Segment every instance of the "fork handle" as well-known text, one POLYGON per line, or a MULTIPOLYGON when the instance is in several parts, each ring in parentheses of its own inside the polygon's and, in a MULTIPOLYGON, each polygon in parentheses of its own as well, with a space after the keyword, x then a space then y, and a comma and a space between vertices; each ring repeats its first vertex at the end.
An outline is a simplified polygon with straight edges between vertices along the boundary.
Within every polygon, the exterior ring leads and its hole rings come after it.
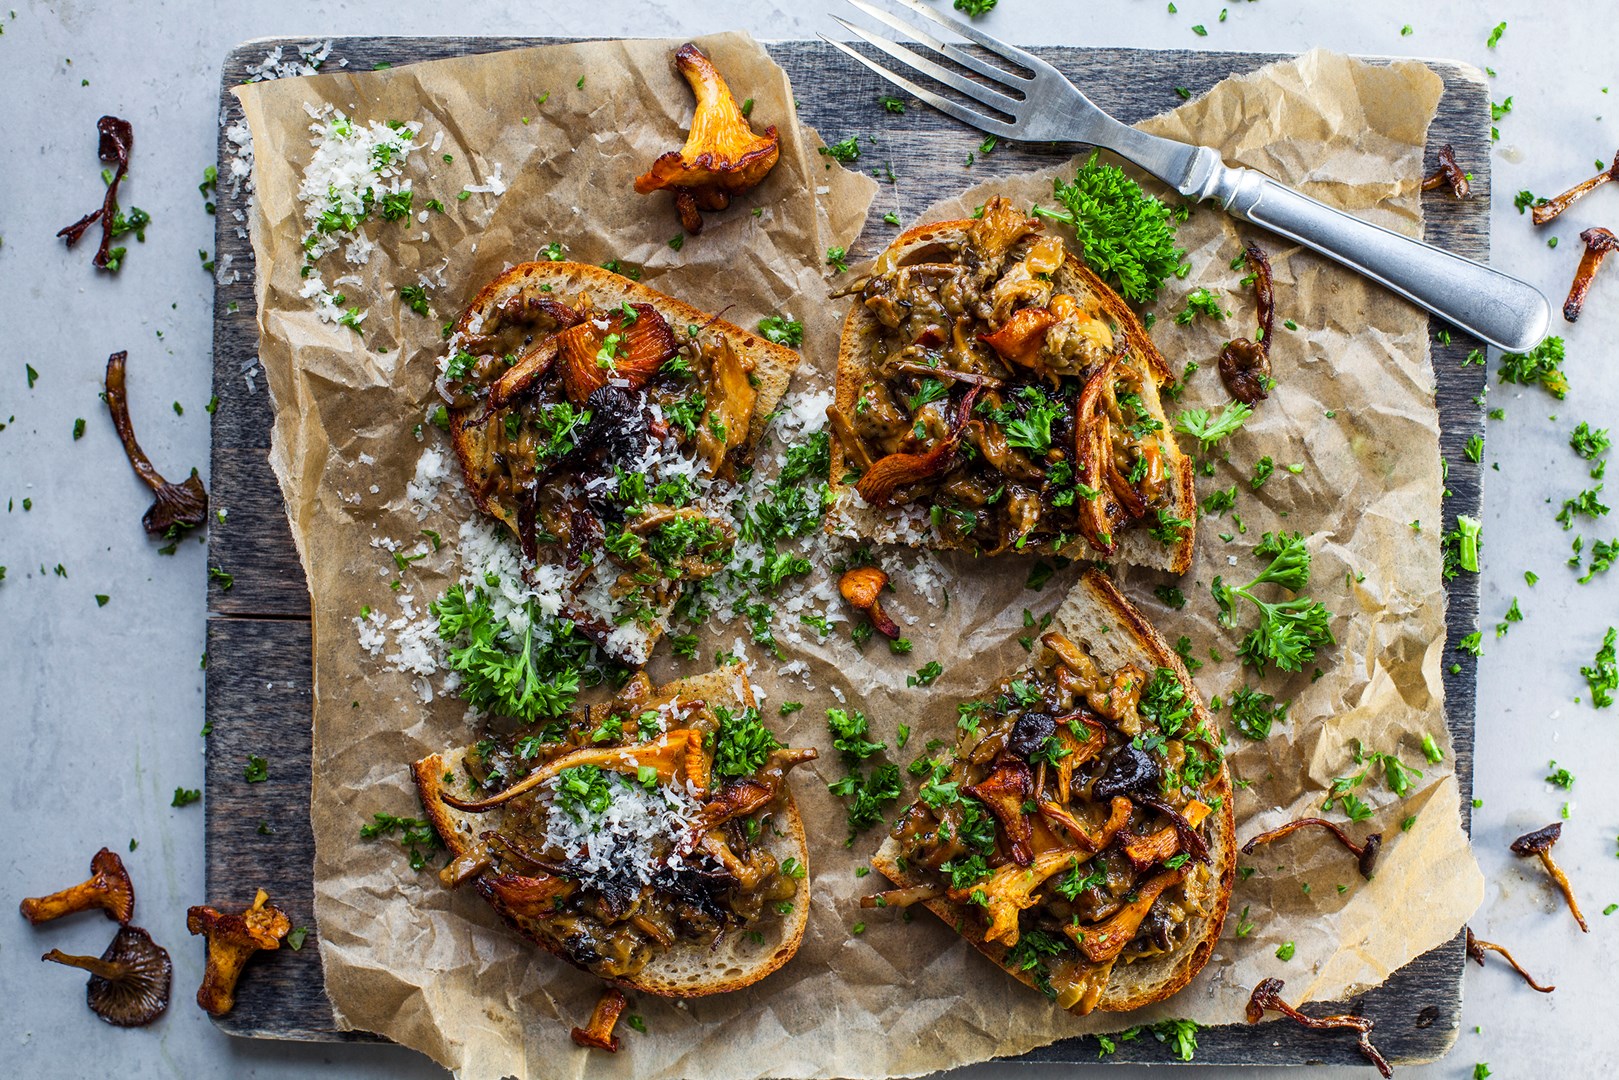
POLYGON ((1220 165, 1213 168, 1195 198, 1215 200, 1231 214, 1298 243, 1361 273, 1484 342, 1512 352, 1525 352, 1539 343, 1550 328, 1551 308, 1545 296, 1533 286, 1494 269, 1341 212, 1254 171, 1220 165))

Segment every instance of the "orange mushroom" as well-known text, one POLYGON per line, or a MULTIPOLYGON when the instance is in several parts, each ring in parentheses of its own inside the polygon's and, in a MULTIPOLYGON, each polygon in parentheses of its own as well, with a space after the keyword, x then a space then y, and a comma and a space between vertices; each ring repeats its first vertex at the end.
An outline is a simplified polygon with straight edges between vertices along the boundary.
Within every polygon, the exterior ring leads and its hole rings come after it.
POLYGON ((612 1032, 627 1003, 625 995, 617 988, 608 988, 603 993, 594 1008, 585 1028, 573 1027, 570 1038, 579 1046, 604 1050, 615 1054, 619 1046, 619 1040, 612 1032))
POLYGON ((642 195, 661 190, 673 190, 682 227, 693 235, 700 233, 704 224, 699 210, 725 210, 733 196, 745 192, 760 183, 778 161, 780 146, 776 127, 769 127, 762 136, 755 133, 719 71, 694 44, 683 44, 675 54, 676 66, 695 94, 696 108, 687 141, 681 151, 662 154, 647 172, 634 181, 634 190, 642 195))
POLYGON ((268 894, 260 888, 252 906, 240 913, 225 914, 206 906, 194 906, 188 909, 187 927, 191 934, 206 936, 207 958, 203 981, 196 995, 199 1006, 213 1016, 223 1016, 233 1008, 235 987, 246 963, 256 951, 279 949, 281 940, 291 931, 291 922, 284 912, 269 903, 268 894))
POLYGON ((44 897, 24 899, 20 905, 20 912, 34 925, 93 908, 101 908, 109 918, 128 926, 134 910, 134 894, 132 882, 118 855, 104 847, 92 858, 90 878, 79 884, 44 897))

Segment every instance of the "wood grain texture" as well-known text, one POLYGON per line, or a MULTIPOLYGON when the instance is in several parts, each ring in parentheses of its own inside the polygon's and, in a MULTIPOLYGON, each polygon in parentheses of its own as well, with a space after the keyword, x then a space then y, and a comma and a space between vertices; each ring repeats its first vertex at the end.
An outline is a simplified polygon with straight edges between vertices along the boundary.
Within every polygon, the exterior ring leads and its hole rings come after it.
MULTIPOLYGON (((229 593, 210 583, 208 717, 215 730, 208 743, 207 889, 211 903, 242 906, 261 884, 312 934, 303 951, 260 956, 243 980, 236 1011, 219 1023, 232 1034, 314 1040, 371 1038, 336 1032, 324 994, 311 917, 313 845, 308 822, 311 652, 308 593, 267 461, 270 405, 261 377, 251 393, 241 372, 258 353, 251 287, 252 251, 233 214, 240 203, 222 196, 217 228, 217 256, 231 265, 216 293, 214 387, 221 404, 213 419, 213 494, 215 505, 229 509, 228 522, 211 537, 212 559, 236 577, 229 593), (270 780, 248 785, 242 771, 250 752, 270 758, 270 780)), ((1002 144, 989 154, 978 153, 981 136, 922 106, 895 117, 874 103, 887 87, 823 43, 792 41, 766 45, 793 79, 802 118, 831 142, 852 134, 877 136, 859 162, 883 180, 891 166, 897 183, 883 184, 854 255, 870 254, 893 232, 880 218, 890 210, 907 222, 927 205, 970 184, 1064 159, 1074 148, 1002 144)), ((1103 108, 1132 124, 1178 104, 1177 87, 1199 95, 1227 76, 1248 72, 1281 57, 1260 54, 1045 48, 1034 50, 1074 79, 1103 108)), ((1454 1043, 1460 1023, 1463 951, 1460 937, 1411 962, 1381 987, 1337 1008, 1375 1018, 1375 1042, 1393 1061, 1409 1063, 1441 1057, 1454 1043)), ((1448 142, 1473 176, 1474 197, 1462 203, 1434 194, 1424 198, 1428 240, 1472 258, 1489 258, 1488 93, 1477 70, 1459 64, 1431 63, 1446 84, 1428 154, 1448 142)), ((1485 369, 1462 361, 1480 343, 1457 336, 1433 343, 1443 454, 1450 466, 1443 527, 1454 528, 1456 514, 1479 514, 1482 470, 1462 452, 1470 436, 1483 432, 1485 369)), ((1199 1034, 1198 1063, 1295 1065, 1364 1063, 1348 1038, 1320 1037, 1290 1025, 1209 1028, 1199 1034)), ((336 39, 332 54, 353 70, 542 44, 532 39, 336 39)), ((1452 649, 1447 654, 1446 699, 1465 824, 1470 826, 1476 659, 1452 649)), ((1449 585, 1448 640, 1453 643, 1477 625, 1478 576, 1463 574, 1449 585)), ((296 48, 296 41, 264 40, 234 49, 223 66, 223 116, 240 116, 228 91, 275 44, 296 48)), ((1096 1062, 1096 1040, 1080 1037, 1034 1051, 1019 1061, 1096 1062)), ((1119 1045, 1108 1061, 1160 1063, 1173 1060, 1167 1047, 1145 1034, 1119 1045)), ((230 150, 221 136, 221 175, 230 150)))

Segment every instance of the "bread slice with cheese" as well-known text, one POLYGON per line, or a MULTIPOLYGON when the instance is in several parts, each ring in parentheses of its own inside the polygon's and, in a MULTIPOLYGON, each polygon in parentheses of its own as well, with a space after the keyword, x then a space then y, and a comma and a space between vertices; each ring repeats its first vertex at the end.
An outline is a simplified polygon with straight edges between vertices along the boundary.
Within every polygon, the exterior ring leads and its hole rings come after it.
POLYGON ((571 262, 535 262, 515 266, 482 288, 453 325, 437 385, 446 403, 452 444, 473 503, 511 530, 529 563, 557 566, 571 581, 561 607, 583 632, 618 661, 637 667, 647 660, 682 584, 718 572, 736 536, 719 497, 750 457, 799 360, 797 352, 601 267, 571 262))
POLYGON ((542 749, 529 775, 502 778, 494 796, 485 795, 490 753, 475 746, 430 755, 415 763, 412 772, 426 815, 452 857, 440 879, 481 895, 517 933, 562 959, 628 989, 672 997, 695 997, 741 989, 777 970, 797 952, 809 917, 808 848, 804 826, 786 780, 787 769, 815 754, 778 747, 753 774, 724 776, 728 727, 718 716, 757 718, 753 691, 740 665, 653 688, 641 674, 614 701, 582 708, 569 720, 569 748, 542 749), (600 813, 586 811, 581 822, 570 817, 557 793, 580 778, 576 762, 588 758, 600 776, 618 768, 625 778, 600 813), (659 745, 690 733, 683 763, 669 776, 653 777, 673 761, 659 745), (714 827, 715 809, 728 801, 748 809, 714 827), (636 857, 657 861, 649 884, 636 881, 636 857), (515 790, 521 793, 488 808, 479 807, 515 790), (621 910, 609 918, 598 917, 616 904, 621 910), (673 926, 702 927, 695 936, 673 926), (734 905, 728 887, 744 894, 734 905), (743 920, 734 911, 758 911, 743 920), (625 761, 607 763, 617 750, 625 761), (658 715, 666 727, 654 735, 658 715))

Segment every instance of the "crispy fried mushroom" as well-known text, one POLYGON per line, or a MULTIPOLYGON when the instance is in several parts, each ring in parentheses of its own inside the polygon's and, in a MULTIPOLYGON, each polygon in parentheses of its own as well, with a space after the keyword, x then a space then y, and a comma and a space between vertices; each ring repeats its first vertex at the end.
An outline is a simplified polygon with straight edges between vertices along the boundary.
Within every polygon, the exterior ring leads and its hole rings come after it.
POLYGON ((1508 950, 1498 944, 1476 938, 1470 927, 1465 927, 1466 939, 1466 956, 1482 967, 1484 966, 1484 955, 1486 951, 1492 951, 1501 955, 1506 961, 1531 988, 1542 993, 1552 993, 1556 986, 1542 986, 1519 964, 1508 950))
POLYGON ((1611 180, 1619 179, 1619 151, 1616 151, 1610 166, 1572 188, 1549 200, 1532 208, 1531 215, 1533 223, 1538 226, 1549 222, 1558 216, 1572 204, 1597 187, 1611 180))
POLYGON ((1341 1015, 1313 1018, 1304 1014, 1281 998, 1284 981, 1276 978, 1266 978, 1255 987, 1246 1008, 1246 1019, 1249 1024, 1258 1024, 1267 1010, 1280 1012, 1307 1028, 1313 1030, 1347 1029, 1357 1032, 1359 1050, 1378 1070, 1384 1078, 1392 1077, 1392 1067, 1371 1042, 1369 1037, 1375 1023, 1366 1017, 1341 1015))
POLYGON ((285 913, 269 903, 269 897, 265 890, 259 889, 253 904, 243 912, 226 914, 207 906, 193 906, 187 910, 187 928, 191 934, 206 936, 207 961, 203 980, 197 993, 197 1003, 212 1016, 223 1016, 233 1008, 236 985, 246 963, 256 951, 279 949, 281 940, 291 931, 291 922, 285 913))
POLYGON ((899 639, 900 629, 897 623, 883 611, 880 602, 880 594, 888 583, 888 575, 877 566, 849 568, 839 579, 839 592, 851 607, 866 613, 875 629, 889 639, 899 639))
POLYGON ((1455 158, 1453 148, 1450 144, 1446 144, 1438 151, 1436 169, 1422 180, 1421 188, 1425 191, 1437 189, 1442 186, 1448 186, 1453 197, 1460 199, 1466 198, 1470 193, 1470 183, 1465 172, 1460 168, 1455 158))
POLYGON ((571 1038, 579 1046, 598 1049, 615 1054, 619 1046, 619 1039, 612 1032, 627 1003, 626 995, 616 988, 609 987, 604 991, 593 1009, 586 1028, 574 1027, 571 1032, 571 1038))
POLYGON ((123 926, 100 957, 71 955, 54 948, 41 959, 89 971, 91 976, 87 988, 87 1002, 91 1010, 107 1023, 124 1027, 146 1026, 157 1019, 168 1007, 172 977, 172 964, 168 952, 153 941, 147 931, 136 927, 123 926))
POLYGON ((1371 833, 1363 843, 1356 844, 1341 827, 1330 821, 1317 817, 1307 817, 1292 821, 1256 836, 1247 841, 1241 849, 1244 854, 1251 854, 1258 846, 1283 838, 1300 829, 1308 827, 1317 827, 1325 829, 1356 857, 1359 871, 1365 879, 1370 880, 1373 876, 1376 862, 1382 843, 1382 833, 1371 833))
POLYGON ((1581 232, 1580 237, 1585 247, 1563 309, 1564 319, 1571 323, 1576 321, 1581 313, 1588 291, 1601 264, 1608 254, 1619 248, 1619 238, 1605 227, 1594 227, 1581 232))
POLYGON ((1267 256, 1256 244, 1249 242, 1244 249, 1255 287, 1258 326, 1254 340, 1240 338, 1227 342, 1220 352, 1217 362, 1222 381, 1235 399, 1251 405, 1267 397, 1273 383, 1269 352, 1274 320, 1274 302, 1272 270, 1267 256))
POLYGON ((132 881, 117 854, 104 847, 92 858, 90 878, 82 883, 43 897, 24 899, 20 905, 21 914, 35 925, 92 908, 101 908, 110 919, 126 926, 132 918, 135 900, 132 881))
POLYGON ((675 54, 675 64, 695 94, 696 108, 687 140, 682 150, 668 152, 656 159, 649 170, 634 181, 634 190, 641 195, 664 189, 675 191, 676 208, 683 228, 693 235, 700 233, 704 224, 699 210, 724 210, 733 197, 759 184, 775 165, 781 151, 776 127, 770 126, 763 135, 755 134, 727 84, 710 60, 692 43, 683 44, 675 54))
POLYGON ((1563 895, 1572 914, 1583 932, 1589 932, 1589 927, 1579 907, 1568 878, 1551 856, 1551 850, 1561 835, 1561 822, 1555 822, 1550 825, 1526 834, 1513 841, 1510 847, 1513 853, 1521 857, 1534 855, 1538 857, 1563 895))
POLYGON ((125 366, 128 352, 118 351, 108 357, 105 380, 105 399, 127 456, 138 477, 152 489, 155 495, 154 503, 143 516, 142 525, 149 534, 173 538, 180 531, 202 525, 207 518, 208 496, 195 468, 188 479, 177 485, 171 484, 156 470, 136 439, 125 393, 125 366))

